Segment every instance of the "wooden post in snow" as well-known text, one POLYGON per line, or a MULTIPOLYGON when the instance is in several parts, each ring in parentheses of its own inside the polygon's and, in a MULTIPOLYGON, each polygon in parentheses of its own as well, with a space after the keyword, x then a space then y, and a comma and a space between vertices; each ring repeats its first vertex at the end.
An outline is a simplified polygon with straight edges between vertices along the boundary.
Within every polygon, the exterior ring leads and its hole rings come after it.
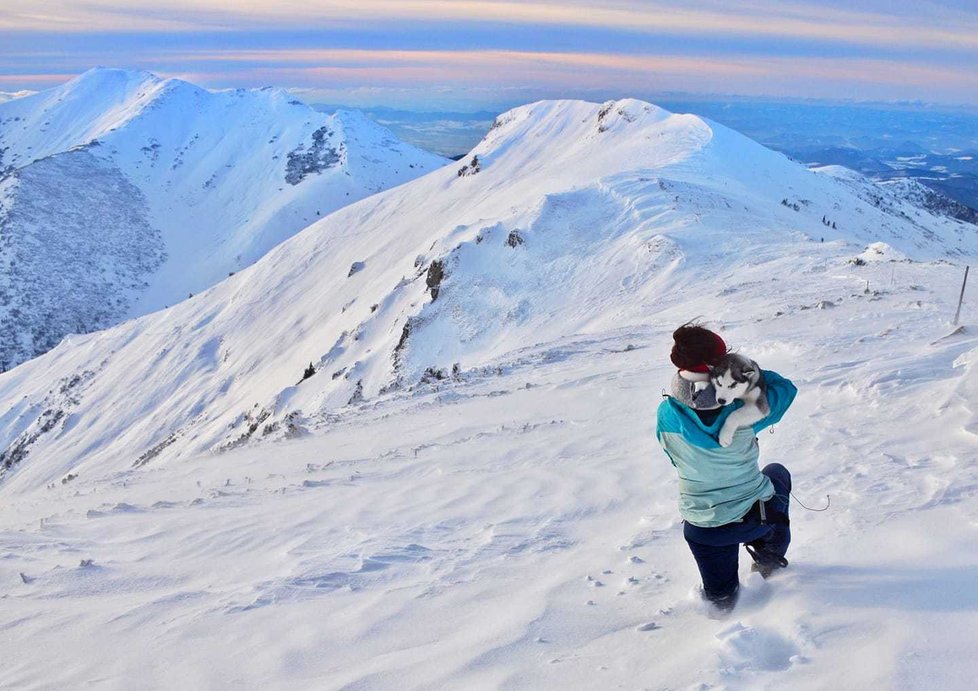
POLYGON ((954 326, 957 326, 963 301, 964 293, 970 268, 970 266, 966 266, 966 270, 965 272, 956 313, 954 320, 954 326))

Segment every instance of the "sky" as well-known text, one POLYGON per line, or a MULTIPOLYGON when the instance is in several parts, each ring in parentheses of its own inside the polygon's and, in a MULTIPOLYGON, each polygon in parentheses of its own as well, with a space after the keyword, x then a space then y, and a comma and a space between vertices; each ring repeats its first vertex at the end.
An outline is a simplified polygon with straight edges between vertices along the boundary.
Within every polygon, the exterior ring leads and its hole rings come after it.
POLYGON ((0 0, 0 92, 51 87, 96 65, 145 69, 213 88, 279 86, 294 89, 309 101, 364 107, 385 105, 410 110, 498 110, 541 98, 646 98, 667 93, 868 101, 906 101, 978 107, 978 1, 788 0, 607 0, 219 0, 0 0))

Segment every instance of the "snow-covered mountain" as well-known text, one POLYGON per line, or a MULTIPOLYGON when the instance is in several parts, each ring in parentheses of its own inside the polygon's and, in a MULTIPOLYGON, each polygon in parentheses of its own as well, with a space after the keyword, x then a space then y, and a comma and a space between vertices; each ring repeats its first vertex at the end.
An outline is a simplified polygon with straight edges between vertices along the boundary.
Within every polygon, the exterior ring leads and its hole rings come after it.
POLYGON ((912 178, 901 178, 882 183, 884 187, 894 190, 897 195, 905 200, 909 200, 913 205, 925 208, 937 214, 961 220, 971 224, 978 224, 978 210, 960 203, 912 178))
POLYGON ((735 133, 691 115, 675 115, 636 100, 596 105, 562 101, 538 103, 507 112, 467 160, 334 213, 275 249, 257 264, 182 304, 99 333, 71 337, 53 352, 0 378, 0 396, 16 403, 0 414, 0 455, 9 465, 36 452, 49 460, 43 464, 26 464, 8 482, 40 485, 91 464, 119 469, 239 446, 262 438, 293 435, 343 409, 423 383, 477 370, 527 345, 648 320, 680 284, 705 279, 690 264, 709 267, 711 281, 737 273, 744 261, 831 249, 857 256, 871 243, 883 243, 900 257, 947 260, 978 255, 978 228, 913 207, 855 173, 834 167, 815 173, 735 133), (86 414, 88 410, 117 410, 110 418, 86 414), (310 363, 317 374, 303 379, 310 363))
POLYGON ((975 628, 973 581, 978 464, 972 464, 978 405, 973 306, 962 314, 968 328, 947 339, 964 263, 978 257, 978 227, 914 205, 891 189, 839 168, 812 171, 715 123, 628 99, 601 105, 572 101, 539 102, 507 112, 465 160, 331 213, 234 276, 178 305, 98 333, 71 337, 48 353, 0 376, 0 570, 3 646, 18 664, 0 671, 0 684, 74 686, 88 683, 205 686, 241 684, 271 688, 567 688, 668 687, 917 688, 923 681, 967 679, 975 628), (674 473, 654 443, 654 410, 670 377, 669 336, 675 326, 699 315, 713 322, 730 344, 796 381, 802 393, 775 435, 761 439, 763 459, 790 465, 799 497, 813 504, 831 492, 832 511, 820 515, 794 508, 792 565, 779 585, 750 580, 732 622, 710 621, 690 593, 697 576, 679 529, 674 473), (50 640, 79 654, 54 672, 38 646, 50 640))
POLYGON ((213 284, 257 260, 278 243, 333 210, 436 169, 447 161, 401 142, 387 130, 354 111, 320 114, 281 90, 269 89, 210 92, 180 80, 159 78, 149 73, 97 68, 50 90, 0 104, 0 263, 5 269, 0 280, 0 370, 52 348, 67 333, 86 333, 172 304, 213 284))

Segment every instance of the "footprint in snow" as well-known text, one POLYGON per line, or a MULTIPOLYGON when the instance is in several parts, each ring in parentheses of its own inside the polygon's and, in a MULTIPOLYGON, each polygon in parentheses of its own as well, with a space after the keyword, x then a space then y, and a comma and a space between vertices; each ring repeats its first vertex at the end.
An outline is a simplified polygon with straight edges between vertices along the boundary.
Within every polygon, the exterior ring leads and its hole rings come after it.
POLYGON ((801 661, 796 644, 773 630, 753 627, 738 621, 718 631, 715 637, 720 643, 718 654, 722 663, 721 673, 727 675, 746 670, 757 671, 780 671, 788 669, 794 662, 801 661))

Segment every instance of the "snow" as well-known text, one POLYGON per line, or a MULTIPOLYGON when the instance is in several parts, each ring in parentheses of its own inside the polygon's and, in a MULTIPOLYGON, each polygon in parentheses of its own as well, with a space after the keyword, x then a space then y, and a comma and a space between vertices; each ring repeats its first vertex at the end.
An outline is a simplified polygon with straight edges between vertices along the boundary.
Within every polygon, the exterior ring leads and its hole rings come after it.
POLYGON ((863 253, 857 256, 857 258, 867 262, 872 261, 898 261, 903 262, 909 260, 904 254, 895 250, 884 242, 876 242, 868 245, 863 253))
POLYGON ((0 105, 0 187, 0 228, 6 237, 0 258, 17 264, 17 276, 6 289, 10 301, 0 307, 1 330, 39 334, 28 342, 0 336, 0 368, 8 368, 51 347, 67 334, 94 331, 173 304, 216 283, 252 263, 282 241, 331 211, 440 167, 448 161, 400 142, 388 131, 354 111, 320 114, 281 90, 265 89, 210 92, 176 79, 162 79, 148 72, 97 68, 55 88, 0 105), (60 300, 70 284, 75 300, 54 322, 35 300, 60 300), (79 167, 97 168, 98 195, 78 193, 79 167), (130 225, 149 230, 119 236, 101 225, 105 218, 131 218, 130 225), (91 270, 76 259, 96 257, 105 274, 90 291, 91 270), (107 253, 138 256, 139 271, 133 272, 129 262, 108 262, 107 253), (67 237, 69 242, 50 242, 51 237, 67 237), (32 292, 16 288, 34 284, 32 292))
POLYGON ((0 450, 21 449, 0 483, 0 644, 6 653, 0 687, 144 686, 302 688, 970 688, 976 640, 978 353, 973 299, 966 295, 962 332, 948 338, 964 265, 978 256, 977 228, 917 207, 863 178, 814 172, 709 121, 630 100, 601 105, 569 101, 535 103, 509 112, 464 161, 339 210, 280 245, 248 269, 168 310, 66 342, 0 377, 0 450), (654 440, 655 409, 671 376, 670 331, 698 314, 710 320, 730 345, 795 381, 801 392, 785 419, 760 441, 763 462, 783 461, 793 473, 795 495, 821 513, 793 504, 791 566, 768 582, 742 568, 743 598, 729 618, 714 619, 696 595, 696 568, 681 537, 675 473, 654 440), (478 174, 456 174, 473 155, 481 161, 478 174), (310 361, 317 373, 298 384, 310 361))
POLYGON ((0 91, 0 103, 31 95, 37 92, 26 90, 20 90, 15 92, 8 92, 0 91))

